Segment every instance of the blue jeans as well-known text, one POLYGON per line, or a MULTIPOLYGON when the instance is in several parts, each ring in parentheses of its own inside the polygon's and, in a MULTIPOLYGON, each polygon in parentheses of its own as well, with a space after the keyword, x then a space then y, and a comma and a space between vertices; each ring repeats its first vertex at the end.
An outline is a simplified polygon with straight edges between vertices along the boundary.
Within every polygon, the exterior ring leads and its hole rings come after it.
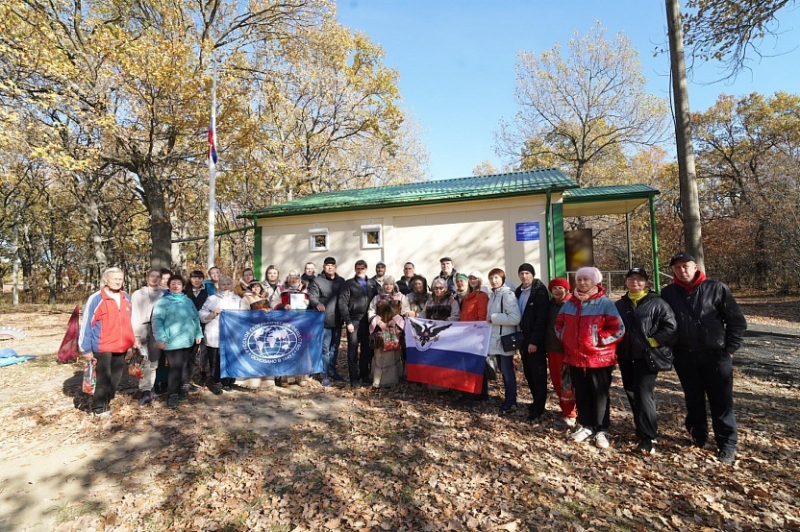
POLYGON ((500 355, 498 356, 501 373, 503 377, 505 396, 503 403, 504 406, 509 406, 517 404, 517 388, 516 377, 514 369, 514 356, 509 356, 500 355))
POLYGON ((322 375, 332 376, 336 374, 336 365, 338 356, 338 352, 341 339, 342 327, 341 326, 334 328, 324 328, 322 351, 323 370, 322 375))

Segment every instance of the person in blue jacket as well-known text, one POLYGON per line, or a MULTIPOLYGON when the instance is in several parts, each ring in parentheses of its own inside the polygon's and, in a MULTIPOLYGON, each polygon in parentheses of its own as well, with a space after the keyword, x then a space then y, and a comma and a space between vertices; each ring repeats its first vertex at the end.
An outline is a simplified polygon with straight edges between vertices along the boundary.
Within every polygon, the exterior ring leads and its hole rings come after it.
POLYGON ((159 300, 154 307, 151 322, 157 346, 162 349, 169 363, 168 390, 168 408, 177 408, 179 399, 184 399, 188 396, 189 382, 189 368, 188 364, 193 345, 201 343, 203 336, 198 313, 194 303, 184 292, 185 281, 182 276, 173 274, 168 283, 169 293, 159 300))

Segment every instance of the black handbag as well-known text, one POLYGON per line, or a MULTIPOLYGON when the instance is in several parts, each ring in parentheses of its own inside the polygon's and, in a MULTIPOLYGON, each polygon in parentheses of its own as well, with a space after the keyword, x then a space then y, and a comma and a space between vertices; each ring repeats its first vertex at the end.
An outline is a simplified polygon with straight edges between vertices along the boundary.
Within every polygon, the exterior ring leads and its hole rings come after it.
POLYGON ((524 342, 524 336, 521 331, 517 331, 517 332, 501 336, 500 338, 503 350, 507 352, 510 351, 516 351, 522 349, 524 342))
MULTIPOLYGON (((500 339, 503 350, 507 352, 510 351, 518 351, 523 347, 525 340, 524 335, 521 331, 517 331, 506 335, 501 335, 500 339)), ((504 313, 503 305, 503 301, 501 298, 501 313, 504 313)), ((501 324, 501 332, 503 327, 501 324)))
POLYGON ((653 371, 657 372, 664 371, 668 371, 672 369, 673 365, 674 356, 670 348, 658 347, 660 348, 650 348, 645 351, 645 360, 649 368, 653 371))

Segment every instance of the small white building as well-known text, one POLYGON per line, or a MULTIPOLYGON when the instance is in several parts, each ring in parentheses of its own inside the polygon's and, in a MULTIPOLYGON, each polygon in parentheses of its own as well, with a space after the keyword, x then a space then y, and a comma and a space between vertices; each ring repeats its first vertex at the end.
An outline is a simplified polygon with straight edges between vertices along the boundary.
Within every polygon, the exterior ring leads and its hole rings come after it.
POLYGON ((306 262, 314 262, 320 272, 324 257, 336 257, 339 274, 346 278, 353 276, 355 260, 364 259, 372 276, 376 261, 383 260, 387 265, 387 273, 399 279, 406 261, 414 262, 417 272, 431 279, 440 271, 439 258, 450 256, 457 270, 465 273, 477 269, 485 275, 495 266, 504 269, 512 282, 516 281, 517 267, 524 262, 531 263, 543 280, 565 275, 563 216, 626 213, 649 199, 652 207, 652 198, 659 191, 642 185, 577 190, 577 183, 555 168, 519 172, 322 193, 265 208, 243 215, 254 220, 255 230, 254 271, 262 280, 268 265, 274 264, 284 273, 291 269, 301 270, 306 262))

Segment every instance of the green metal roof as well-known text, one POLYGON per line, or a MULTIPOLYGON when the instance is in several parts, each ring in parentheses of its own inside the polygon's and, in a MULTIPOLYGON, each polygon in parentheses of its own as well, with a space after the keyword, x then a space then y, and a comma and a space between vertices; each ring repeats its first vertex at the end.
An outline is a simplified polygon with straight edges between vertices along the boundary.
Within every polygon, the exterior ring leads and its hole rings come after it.
POLYGON ((632 184, 628 185, 620 185, 580 188, 565 191, 563 195, 563 203, 569 203, 592 202, 598 201, 609 200, 644 199, 660 194, 659 190, 643 184, 632 184))
POLYGON ((577 183, 557 169, 538 169, 536 170, 443 180, 417 182, 408 184, 376 187, 314 194, 288 202, 245 213, 240 217, 263 218, 343 211, 361 210, 379 207, 383 208, 425 204, 435 204, 537 194, 544 193, 548 190, 559 192, 578 187, 577 183))
POLYGON ((619 185, 583 188, 564 191, 563 197, 563 215, 568 217, 579 216, 594 216, 599 215, 622 214, 631 212, 659 193, 657 189, 641 184, 631 184, 629 185, 619 185))

